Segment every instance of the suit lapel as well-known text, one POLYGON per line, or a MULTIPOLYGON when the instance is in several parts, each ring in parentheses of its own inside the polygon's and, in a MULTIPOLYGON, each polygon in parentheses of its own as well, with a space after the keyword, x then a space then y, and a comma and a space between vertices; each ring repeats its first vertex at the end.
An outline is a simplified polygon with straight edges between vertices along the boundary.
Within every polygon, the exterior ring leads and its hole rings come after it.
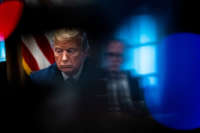
POLYGON ((52 66, 53 70, 53 72, 52 76, 53 80, 58 81, 64 81, 63 77, 60 70, 58 69, 56 64, 55 62, 52 66))

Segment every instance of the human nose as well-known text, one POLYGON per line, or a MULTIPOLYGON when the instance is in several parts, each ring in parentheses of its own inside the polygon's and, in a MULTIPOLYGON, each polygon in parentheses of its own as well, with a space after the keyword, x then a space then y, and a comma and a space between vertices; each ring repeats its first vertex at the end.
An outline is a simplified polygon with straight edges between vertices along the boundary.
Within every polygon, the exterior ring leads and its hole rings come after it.
POLYGON ((64 51, 62 57, 62 61, 67 61, 68 60, 68 56, 66 51, 64 51))

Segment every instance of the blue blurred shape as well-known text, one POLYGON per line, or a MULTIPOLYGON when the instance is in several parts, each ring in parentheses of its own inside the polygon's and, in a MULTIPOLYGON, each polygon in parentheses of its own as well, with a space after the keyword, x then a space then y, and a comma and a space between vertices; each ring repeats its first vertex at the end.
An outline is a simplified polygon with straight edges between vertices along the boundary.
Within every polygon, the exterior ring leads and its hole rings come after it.
MULTIPOLYGON (((139 22, 138 24, 139 28, 138 26, 139 30, 139 43, 143 44, 146 43, 156 42, 157 40, 157 29, 155 20, 150 16, 140 16, 137 18, 139 22)), ((134 38, 134 35, 133 36, 134 38)))
POLYGON ((143 75, 154 73, 156 72, 156 46, 154 45, 148 45, 150 46, 146 45, 148 46, 144 46, 136 48, 135 48, 133 52, 134 60, 133 59, 134 68, 137 72, 138 74, 143 75))
MULTIPOLYGON (((158 24, 156 20, 153 16, 149 15, 138 15, 140 16, 135 16, 133 17, 120 28, 116 34, 116 37, 120 39, 125 41, 126 43, 127 48, 124 57, 125 55, 125 61, 121 68, 124 70, 132 70, 134 76, 138 76, 140 79, 140 86, 143 88, 146 95, 146 102, 153 108, 157 106, 161 104, 161 95, 162 91, 158 89, 157 67, 157 55, 158 37, 158 24)), ((155 108, 154 112, 158 110, 155 108)))
POLYGON ((135 71, 135 75, 144 75, 149 74, 156 73, 156 46, 155 42, 157 42, 157 26, 156 22, 152 16, 148 15, 139 15, 141 16, 136 16, 132 18, 118 30, 116 34, 117 38, 119 38, 123 40, 127 43, 128 49, 126 50, 125 57, 126 59, 123 65, 122 64, 122 69, 129 70, 134 69, 135 71))
POLYGON ((130 70, 134 69, 135 71, 135 75, 139 75, 142 76, 150 74, 155 74, 157 71, 157 45, 144 45, 146 46, 142 46, 134 48, 130 48, 126 50, 125 61, 123 65, 122 64, 122 69, 126 70, 130 70))
POLYGON ((6 56, 5 49, 5 45, 4 41, 0 41, 0 62, 6 61, 6 56))
MULTIPOLYGON (((176 34, 170 36, 165 39, 161 45, 159 45, 157 54, 158 54, 158 85, 158 90, 161 97, 160 99, 161 105, 152 106, 151 102, 147 101, 147 105, 152 115, 157 121, 166 126, 170 128, 185 130, 189 130, 197 128, 200 128, 200 51, 200 35, 188 33, 176 34)), ((152 101, 151 95, 146 91, 145 99, 152 101)))
POLYGON ((143 82, 142 85, 143 83, 143 87, 145 87, 145 88, 150 86, 153 87, 157 87, 158 81, 157 77, 155 76, 145 76, 145 77, 142 82, 143 82))
POLYGON ((157 24, 155 20, 152 16, 148 15, 139 15, 141 16, 136 16, 131 19, 127 22, 120 28, 116 34, 116 35, 118 38, 126 40, 127 43, 131 45, 139 45, 147 43, 152 43, 157 42, 157 24))

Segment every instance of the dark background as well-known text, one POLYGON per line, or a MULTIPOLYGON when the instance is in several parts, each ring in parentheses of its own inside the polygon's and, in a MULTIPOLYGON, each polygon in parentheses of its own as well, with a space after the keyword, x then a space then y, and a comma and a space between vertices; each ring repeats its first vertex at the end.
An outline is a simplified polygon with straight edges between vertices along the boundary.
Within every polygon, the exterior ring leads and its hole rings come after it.
POLYGON ((69 6, 66 5, 62 6, 47 6, 49 5, 32 6, 25 3, 25 6, 21 20, 18 26, 19 32, 23 34, 37 32, 41 32, 65 26, 76 26, 82 28, 87 31, 89 35, 93 39, 103 38, 107 35, 109 35, 124 21, 130 17, 136 15, 143 13, 148 13, 164 17, 161 19, 166 19, 170 25, 165 25, 168 26, 167 31, 170 34, 176 32, 190 32, 199 33, 199 21, 198 17, 199 11, 198 2, 179 0, 168 0, 164 1, 156 0, 98 0, 93 4, 83 6, 79 5, 69 6))
POLYGON ((57 6, 49 4, 41 4, 37 6, 33 6, 29 4, 25 3, 24 10, 20 21, 13 35, 14 36, 18 36, 31 33, 41 33, 53 30, 54 29, 62 27, 79 27, 87 32, 91 47, 94 54, 99 52, 101 41, 105 40, 112 36, 115 30, 119 28, 123 22, 126 22, 127 20, 135 15, 143 14, 147 13, 156 16, 161 23, 165 31, 164 31, 166 36, 172 34, 180 32, 190 32, 200 34, 199 18, 198 20, 199 10, 198 3, 190 1, 182 0, 163 0, 165 1, 157 0, 97 0, 92 4, 78 5, 69 6, 66 4, 62 6, 57 6))
MULTIPOLYGON (((43 4, 39 6, 31 6, 25 3, 24 9, 21 20, 15 30, 10 37, 6 40, 7 64, 1 63, 0 70, 1 68, 1 75, 2 79, 8 78, 12 84, 19 84, 21 70, 18 58, 20 53, 18 50, 19 48, 17 44, 19 40, 21 35, 32 33, 41 33, 53 30, 64 26, 69 27, 75 26, 80 28, 86 31, 91 42, 90 44, 94 54, 98 52, 101 46, 99 42, 108 38, 112 36, 113 32, 124 22, 132 16, 144 13, 150 13, 156 15, 163 20, 166 31, 166 35, 168 35, 180 32, 190 32, 200 34, 199 5, 197 1, 185 0, 98 0, 94 4, 82 6, 78 5, 70 6, 55 6, 47 5, 43 4)), ((173 132, 169 129, 165 128, 161 125, 157 124, 157 129, 163 132, 173 132)), ((10 93, 10 91, 6 91, 6 93, 10 93)), ((7 82, 3 80, 3 83, 7 82)), ((181 131, 175 131, 178 132, 183 132, 181 131)))

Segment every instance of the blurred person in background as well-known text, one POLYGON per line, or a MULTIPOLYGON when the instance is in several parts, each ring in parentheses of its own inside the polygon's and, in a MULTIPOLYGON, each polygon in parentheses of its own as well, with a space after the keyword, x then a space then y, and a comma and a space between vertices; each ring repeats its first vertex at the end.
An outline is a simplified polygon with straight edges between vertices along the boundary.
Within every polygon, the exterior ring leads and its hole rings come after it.
POLYGON ((122 40, 114 39, 115 40, 110 40, 106 45, 103 52, 103 57, 104 55, 103 62, 103 67, 105 75, 104 74, 104 79, 106 83, 108 102, 108 111, 112 114, 116 114, 116 116, 125 116, 123 117, 128 116, 128 118, 132 118, 129 116, 139 117, 145 114, 146 112, 145 108, 144 107, 144 98, 142 90, 139 85, 139 80, 136 78, 132 76, 130 71, 125 71, 120 69, 124 60, 125 46, 124 42, 122 40))

